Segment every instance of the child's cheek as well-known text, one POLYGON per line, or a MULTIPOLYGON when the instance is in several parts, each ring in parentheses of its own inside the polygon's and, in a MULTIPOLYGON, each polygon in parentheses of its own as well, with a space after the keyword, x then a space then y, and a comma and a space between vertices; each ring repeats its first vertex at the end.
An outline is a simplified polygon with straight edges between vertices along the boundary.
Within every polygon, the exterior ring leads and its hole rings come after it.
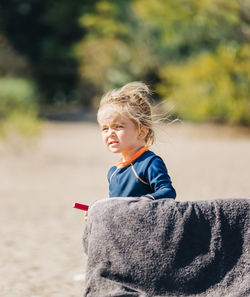
POLYGON ((120 140, 124 140, 124 133, 121 131, 119 131, 119 133, 117 135, 119 139, 120 140))

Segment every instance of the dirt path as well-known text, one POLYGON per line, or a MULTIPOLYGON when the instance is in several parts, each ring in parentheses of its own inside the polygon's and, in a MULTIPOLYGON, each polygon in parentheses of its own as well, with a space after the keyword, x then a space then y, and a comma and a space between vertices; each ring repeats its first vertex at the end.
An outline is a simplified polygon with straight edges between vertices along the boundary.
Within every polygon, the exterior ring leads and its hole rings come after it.
MULTIPOLYGON (((61 297, 82 296, 83 290, 83 277, 87 257, 83 255, 81 238, 84 225, 81 211, 72 209, 72 204, 76 201, 88 203, 95 200, 107 197, 107 188, 106 173, 109 167, 116 161, 118 157, 107 152, 102 145, 97 125, 90 123, 52 123, 46 124, 40 137, 35 145, 31 145, 21 151, 10 151, 0 145, 0 196, 1 200, 0 217, 1 240, 0 247, 1 262, 0 273, 0 295, 6 297, 61 297)), ((151 149, 163 156, 168 168, 178 195, 178 200, 194 200, 220 198, 250 197, 250 135, 226 128, 222 128, 206 126, 200 127, 180 124, 159 128, 158 143, 151 149)))

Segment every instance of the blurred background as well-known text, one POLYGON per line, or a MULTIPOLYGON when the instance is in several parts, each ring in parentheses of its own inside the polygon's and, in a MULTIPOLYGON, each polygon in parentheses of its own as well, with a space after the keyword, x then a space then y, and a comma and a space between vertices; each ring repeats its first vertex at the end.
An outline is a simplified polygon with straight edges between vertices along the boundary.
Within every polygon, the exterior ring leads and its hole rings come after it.
POLYGON ((178 119, 177 123, 166 122, 157 127, 157 140, 152 150, 161 155, 166 162, 180 201, 221 198, 244 198, 250 195, 250 2, 246 0, 193 0, 185 1, 167 0, 98 0, 0 0, 0 229, 2 237, 0 248, 1 265, 0 272, 0 295, 9 297, 57 297, 82 296, 87 258, 83 254, 81 239, 84 224, 82 212, 72 209, 73 202, 89 203, 108 196, 106 172, 118 157, 107 152, 102 146, 95 115, 100 98, 105 92, 134 80, 145 81, 153 90, 154 103, 164 107, 171 119, 178 119))
POLYGON ((182 119, 200 122, 212 122, 250 126, 249 80, 250 72, 250 5, 248 0, 177 1, 148 0, 146 6, 143 0, 90 1, 68 0, 55 1, 49 0, 40 1, 28 0, 0 0, 0 116, 1 124, 8 121, 31 121, 50 112, 81 110, 96 106, 101 95, 109 89, 121 86, 129 81, 140 80, 149 84, 155 92, 155 100, 165 100, 170 107, 172 113, 182 119))

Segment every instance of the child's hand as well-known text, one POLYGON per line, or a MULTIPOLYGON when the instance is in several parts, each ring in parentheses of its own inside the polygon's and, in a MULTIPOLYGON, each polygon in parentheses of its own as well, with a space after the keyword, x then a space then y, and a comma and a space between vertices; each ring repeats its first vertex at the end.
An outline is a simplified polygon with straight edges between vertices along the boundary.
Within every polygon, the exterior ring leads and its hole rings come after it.
POLYGON ((88 219, 88 211, 86 211, 84 215, 84 221, 86 222, 88 219))
POLYGON ((141 196, 140 198, 149 200, 153 200, 145 196, 141 196))

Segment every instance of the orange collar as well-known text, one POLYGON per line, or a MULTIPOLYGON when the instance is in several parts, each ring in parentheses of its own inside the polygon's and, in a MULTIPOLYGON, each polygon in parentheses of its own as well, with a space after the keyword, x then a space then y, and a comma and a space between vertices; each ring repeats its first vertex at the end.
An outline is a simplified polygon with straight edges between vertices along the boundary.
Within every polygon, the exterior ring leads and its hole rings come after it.
POLYGON ((135 153, 130 160, 126 161, 122 161, 122 158, 120 158, 116 164, 115 164, 117 168, 121 168, 126 166, 133 162, 136 159, 140 156, 146 151, 150 148, 147 146, 146 146, 142 148, 135 153))

